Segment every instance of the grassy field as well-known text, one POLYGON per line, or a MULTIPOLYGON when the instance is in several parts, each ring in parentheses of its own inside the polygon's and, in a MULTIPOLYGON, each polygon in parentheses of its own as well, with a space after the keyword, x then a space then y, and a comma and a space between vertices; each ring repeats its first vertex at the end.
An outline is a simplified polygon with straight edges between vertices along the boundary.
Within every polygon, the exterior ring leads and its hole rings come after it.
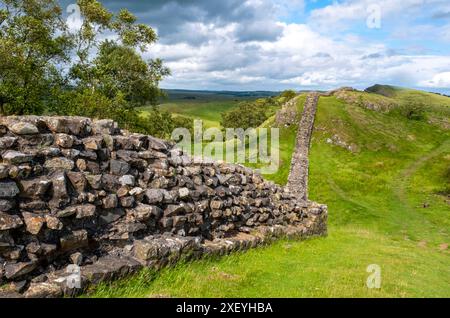
MULTIPOLYGON (((450 188, 450 132, 424 121, 412 121, 393 113, 379 113, 346 103, 333 97, 320 98, 311 151, 310 199, 329 205, 329 236, 303 242, 281 241, 270 246, 219 259, 202 260, 153 273, 145 271, 133 278, 98 287, 90 297, 154 297, 158 296, 177 297, 450 297, 450 254, 448 246, 450 242, 450 198, 448 192, 450 188), (382 284, 381 289, 368 289, 365 284, 368 274, 366 269, 371 263, 381 266, 382 284), (328 141, 333 136, 338 136, 341 141, 354 146, 352 151, 328 141)), ((281 131, 282 166, 278 174, 265 177, 280 183, 286 182, 296 129, 292 127, 281 131)), ((433 100, 427 102, 433 104, 436 112, 445 113, 448 104, 433 100)))
MULTIPOLYGON (((181 115, 203 120, 203 125, 207 128, 220 126, 221 114, 237 106, 240 102, 277 94, 276 92, 242 92, 238 93, 234 92, 215 92, 172 90, 168 92, 168 99, 162 99, 160 106, 162 110, 166 110, 176 115, 181 115)), ((139 108, 144 115, 152 108, 150 106, 139 108)))
MULTIPOLYGON (((203 120, 203 125, 207 128, 220 126, 221 117, 221 113, 226 111, 238 105, 239 101, 231 100, 220 100, 218 101, 184 101, 170 102, 164 103, 160 105, 161 109, 169 111, 176 115, 181 115, 203 120)), ((140 109, 144 115, 149 112, 150 107, 143 107, 140 109)))

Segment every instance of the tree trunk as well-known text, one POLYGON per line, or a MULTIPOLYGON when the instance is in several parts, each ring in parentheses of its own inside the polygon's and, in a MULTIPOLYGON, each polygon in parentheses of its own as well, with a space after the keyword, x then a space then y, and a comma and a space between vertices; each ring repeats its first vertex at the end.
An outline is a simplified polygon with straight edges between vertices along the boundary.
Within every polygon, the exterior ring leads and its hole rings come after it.
POLYGON ((2 99, 0 99, 0 115, 2 116, 6 115, 4 109, 4 103, 2 99))

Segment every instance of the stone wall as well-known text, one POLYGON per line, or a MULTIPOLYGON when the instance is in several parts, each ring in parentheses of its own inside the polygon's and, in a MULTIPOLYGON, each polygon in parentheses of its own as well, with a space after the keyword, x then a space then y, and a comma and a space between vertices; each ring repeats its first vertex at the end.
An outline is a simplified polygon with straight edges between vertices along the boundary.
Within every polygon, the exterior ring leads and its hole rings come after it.
POLYGON ((296 194, 299 199, 303 200, 307 200, 308 196, 309 161, 309 151, 314 125, 318 101, 320 95, 314 92, 308 94, 303 110, 301 119, 298 125, 298 130, 296 140, 296 146, 291 161, 290 173, 288 177, 288 182, 287 187, 291 192, 296 194))
POLYGON ((89 285, 135 272, 144 266, 160 267, 184 259, 198 258, 204 255, 223 254, 256 246, 283 236, 302 238, 326 234, 327 207, 323 205, 301 200, 284 188, 265 181, 250 169, 241 166, 222 163, 195 163, 172 144, 147 135, 133 134, 119 129, 114 121, 72 117, 48 117, 0 117, 0 284, 8 286, 0 290, 0 296, 8 296, 47 297, 78 293, 89 285), (71 263, 81 267, 82 288, 67 288, 67 267, 71 263))
POLYGON ((297 105, 300 95, 298 95, 285 103, 279 111, 277 111, 275 118, 275 122, 278 127, 287 126, 291 126, 289 125, 295 124, 298 118, 298 110, 297 105))

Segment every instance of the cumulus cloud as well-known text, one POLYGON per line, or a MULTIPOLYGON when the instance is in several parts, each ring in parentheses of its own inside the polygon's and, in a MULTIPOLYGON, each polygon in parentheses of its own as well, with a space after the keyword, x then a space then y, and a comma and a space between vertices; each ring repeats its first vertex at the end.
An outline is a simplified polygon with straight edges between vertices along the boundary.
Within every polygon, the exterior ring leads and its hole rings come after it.
POLYGON ((443 87, 447 84, 445 75, 450 64, 450 57, 436 49, 435 43, 450 41, 450 24, 446 24, 445 19, 437 19, 437 13, 448 13, 448 0, 405 0, 401 1, 345 0, 308 11, 308 4, 302 0, 229 0, 225 1, 197 0, 161 0, 124 2, 116 0, 103 0, 104 4, 114 11, 126 6, 139 17, 139 21, 150 25, 158 31, 160 41, 151 47, 145 58, 161 57, 172 70, 172 76, 163 81, 163 86, 169 88, 256 90, 262 89, 273 90, 289 88, 303 88, 326 89, 349 85, 361 88, 377 83, 411 86, 443 87), (369 34, 365 22, 368 14, 367 9, 374 2, 381 8, 382 28, 377 34, 369 34), (413 21, 414 17, 421 18, 420 23, 413 21), (416 42, 423 37, 423 43, 416 42), (438 24, 430 22, 440 20, 438 24))
POLYGON ((357 21, 366 21, 375 6, 380 9, 381 19, 389 19, 395 17, 399 23, 399 17, 413 17, 423 14, 425 5, 439 12, 448 6, 448 0, 404 0, 400 1, 384 0, 372 1, 374 0, 346 0, 341 2, 336 1, 325 7, 313 10, 310 15, 310 23, 329 29, 336 29, 336 27, 350 27, 352 22, 357 21))
POLYGON ((449 72, 445 72, 434 75, 432 79, 426 81, 422 81, 420 84, 424 87, 439 88, 449 88, 450 86, 450 70, 449 72))

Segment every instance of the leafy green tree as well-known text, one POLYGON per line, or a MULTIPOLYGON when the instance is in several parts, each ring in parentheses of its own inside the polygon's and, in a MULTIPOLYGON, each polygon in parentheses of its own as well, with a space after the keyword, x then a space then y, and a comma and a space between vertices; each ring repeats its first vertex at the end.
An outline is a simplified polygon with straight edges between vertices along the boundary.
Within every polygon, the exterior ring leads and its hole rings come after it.
POLYGON ((152 28, 144 24, 136 24, 136 17, 126 9, 122 9, 115 15, 107 10, 101 3, 95 0, 77 0, 83 22, 80 29, 74 34, 75 48, 75 54, 78 59, 70 69, 70 75, 80 89, 89 88, 93 90, 104 90, 111 87, 113 91, 109 95, 122 91, 127 97, 135 100, 148 101, 155 98, 154 94, 159 94, 159 90, 154 89, 162 78, 169 74, 169 70, 163 66, 160 60, 152 60, 145 62, 135 49, 145 52, 149 46, 157 41, 157 36, 152 28), (114 41, 108 40, 104 36, 107 32, 109 37, 113 36, 117 37, 114 41), (142 97, 138 95, 142 88, 142 97), (135 92, 130 91, 136 88, 135 92), (152 94, 148 93, 151 89, 152 94))
POLYGON ((230 110, 222 114, 222 119, 221 123, 222 127, 227 128, 241 128, 245 129, 250 128, 256 128, 266 121, 269 117, 266 110, 265 103, 247 102, 241 102, 237 107, 230 110))
POLYGON ((280 97, 284 97, 284 101, 286 102, 290 100, 296 96, 298 94, 293 90, 287 90, 283 91, 280 95, 280 97))
POLYGON ((145 131, 154 136, 162 138, 170 138, 173 130, 176 128, 187 128, 191 133, 193 135, 194 122, 192 118, 187 117, 183 116, 174 116, 169 112, 165 110, 161 110, 159 106, 153 106, 149 113, 147 114, 146 118, 141 119, 140 123, 145 131))
POLYGON ((221 114, 222 116, 221 125, 225 128, 241 128, 245 129, 250 128, 257 128, 269 118, 275 114, 279 107, 298 94, 292 90, 286 90, 276 97, 259 98, 253 101, 248 101, 239 103, 238 106, 228 111, 221 114))
POLYGON ((192 138, 194 135, 194 119, 190 117, 182 116, 181 115, 175 116, 172 115, 172 125, 173 127, 171 132, 169 133, 172 133, 173 129, 178 128, 185 128, 189 130, 191 134, 192 138))
POLYGON ((61 10, 55 0, 1 0, 0 21, 0 113, 4 115, 17 114, 38 114, 44 112, 46 100, 52 98, 51 93, 62 82, 58 72, 56 65, 67 60, 68 56, 68 50, 72 44, 65 23, 61 18, 61 10))
POLYGON ((124 8, 116 14, 109 11, 97 0, 77 0, 82 21, 79 30, 69 30, 67 24, 62 18, 62 10, 55 0, 0 0, 0 113, 5 115, 14 114, 39 114, 45 112, 70 115, 81 115, 100 118, 112 118, 127 128, 145 132, 150 127, 134 108, 146 104, 156 104, 163 94, 158 87, 161 80, 170 73, 159 59, 145 61, 139 53, 147 50, 149 46, 157 41, 157 36, 153 29, 146 25, 137 23, 136 17, 124 8), (114 38, 113 42, 106 38, 114 38))
POLYGON ((161 80, 170 73, 159 59, 145 61, 137 50, 144 51, 157 40, 156 32, 148 26, 136 23, 136 17, 128 11, 124 9, 115 14, 109 11, 99 2, 95 0, 77 0, 83 22, 80 28, 73 36, 76 49, 74 55, 78 58, 70 68, 69 76, 74 89, 68 91, 64 99, 70 102, 60 104, 66 107, 56 109, 57 112, 78 115, 111 118, 135 130, 142 130, 150 126, 144 124, 135 107, 148 104, 155 105, 163 94, 158 87, 161 80), (107 40, 104 36, 107 32, 109 37, 115 36, 115 41, 107 40), (94 102, 101 96, 102 103, 94 102), (85 102, 79 104, 80 100, 85 102))
POLYGON ((119 92, 123 94, 126 100, 135 106, 140 106, 149 103, 156 104, 161 94, 158 85, 162 78, 168 74, 168 70, 162 66, 162 60, 153 60, 146 63, 136 51, 129 47, 117 44, 111 41, 106 41, 101 44, 99 52, 93 63, 93 72, 97 83, 96 88, 110 98, 114 98, 119 92))

